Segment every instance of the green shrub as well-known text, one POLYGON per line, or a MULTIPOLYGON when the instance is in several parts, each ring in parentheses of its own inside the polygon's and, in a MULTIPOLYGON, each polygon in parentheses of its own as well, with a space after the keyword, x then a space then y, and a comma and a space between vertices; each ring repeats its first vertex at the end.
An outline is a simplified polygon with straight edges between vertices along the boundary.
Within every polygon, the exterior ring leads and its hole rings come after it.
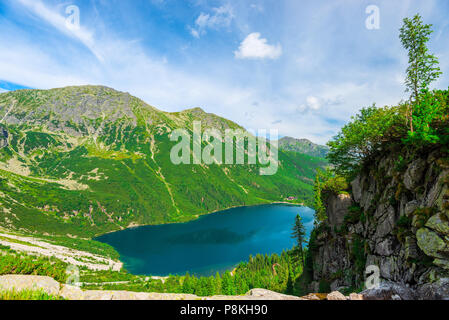
POLYGON ((314 201, 315 217, 318 222, 324 222, 327 218, 326 209, 324 204, 328 195, 332 194, 336 195, 344 193, 348 194, 349 185, 344 177, 334 174, 336 173, 332 170, 328 168, 325 171, 318 169, 315 179, 314 188, 314 201))
POLYGON ((19 300, 23 301, 28 300, 64 300, 62 297, 51 295, 41 290, 29 290, 17 291, 13 290, 9 291, 0 290, 0 300, 19 300))
POLYGON ((422 208, 416 209, 413 215, 415 221, 414 226, 417 228, 423 228, 431 216, 433 216, 437 211, 435 208, 431 207, 427 208, 422 208))
POLYGON ((418 102, 415 104, 412 119, 414 131, 408 131, 408 136, 403 141, 408 144, 419 145, 433 144, 441 142, 442 138, 442 128, 438 124, 447 117, 447 110, 448 92, 439 90, 433 91, 426 90, 421 91, 418 102))
POLYGON ((364 271, 365 271, 367 255, 366 256, 365 242, 364 240, 357 236, 356 235, 353 239, 352 244, 350 255, 350 259, 354 262, 355 272, 359 275, 363 275, 364 271))
POLYGON ((324 279, 321 279, 319 282, 319 292, 317 293, 330 293, 331 291, 330 282, 324 279))
POLYGON ((345 176, 354 176, 361 169, 362 160, 369 158, 381 149, 386 139, 392 141, 402 137, 406 131, 404 118, 401 112, 401 106, 378 108, 374 105, 370 107, 361 109, 359 114, 352 118, 352 121, 345 125, 341 130, 328 144, 330 151, 328 157, 329 161, 334 165, 338 174, 345 176))
POLYGON ((397 172, 401 173, 405 172, 405 171, 407 167, 407 162, 402 155, 399 155, 398 159, 395 164, 394 170, 397 172))
POLYGON ((344 219, 344 223, 347 223, 354 224, 360 221, 361 221, 361 219, 363 212, 360 206, 358 205, 353 205, 348 208, 348 214, 345 215, 344 219))
POLYGON ((43 257, 33 256, 11 250, 0 250, 0 275, 10 274, 33 275, 48 276, 53 278, 57 281, 63 283, 67 280, 68 275, 66 272, 67 264, 58 259, 43 257))
POLYGON ((411 218, 410 218, 406 216, 401 216, 396 225, 395 229, 393 230, 393 234, 395 234, 399 242, 404 243, 405 243, 405 238, 409 235, 411 234, 411 226, 412 222, 411 218))

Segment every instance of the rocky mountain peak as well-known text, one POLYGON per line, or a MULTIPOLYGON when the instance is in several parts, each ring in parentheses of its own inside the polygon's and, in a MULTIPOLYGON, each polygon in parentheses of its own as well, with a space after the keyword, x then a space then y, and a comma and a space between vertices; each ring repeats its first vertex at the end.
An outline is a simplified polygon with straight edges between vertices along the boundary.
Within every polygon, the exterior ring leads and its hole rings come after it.
POLYGON ((327 146, 324 146, 316 144, 307 139, 298 139, 290 137, 284 137, 279 140, 279 149, 287 151, 292 151, 309 155, 311 156, 325 158, 329 150, 327 146))

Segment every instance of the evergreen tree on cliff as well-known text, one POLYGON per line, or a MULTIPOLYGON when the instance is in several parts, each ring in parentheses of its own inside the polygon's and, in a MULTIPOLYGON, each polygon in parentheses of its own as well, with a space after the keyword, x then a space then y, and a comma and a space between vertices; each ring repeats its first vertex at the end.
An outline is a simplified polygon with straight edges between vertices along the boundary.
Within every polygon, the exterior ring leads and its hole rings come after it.
POLYGON ((306 233, 304 225, 303 225, 301 216, 299 214, 296 216, 295 223, 293 230, 292 237, 296 239, 297 241, 297 245, 295 249, 295 251, 297 251, 301 263, 303 263, 304 259, 304 252, 303 248, 306 241, 305 242, 305 237, 306 233))

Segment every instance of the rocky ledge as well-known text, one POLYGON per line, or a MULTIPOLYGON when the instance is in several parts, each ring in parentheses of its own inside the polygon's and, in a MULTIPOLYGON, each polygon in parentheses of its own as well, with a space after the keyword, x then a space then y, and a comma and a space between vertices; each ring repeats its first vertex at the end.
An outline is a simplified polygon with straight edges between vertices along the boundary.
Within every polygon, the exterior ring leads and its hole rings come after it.
POLYGON ((84 291, 77 287, 59 283, 50 277, 22 275, 6 275, 0 277, 0 290, 9 291, 13 290, 19 292, 25 290, 32 290, 41 291, 53 296, 57 296, 69 300, 363 300, 363 295, 351 294, 348 298, 339 292, 333 292, 329 294, 313 294, 303 297, 298 297, 286 295, 263 289, 252 289, 246 295, 238 296, 223 296, 201 297, 195 295, 189 294, 153 293, 138 292, 118 291, 108 291, 92 290, 84 291))

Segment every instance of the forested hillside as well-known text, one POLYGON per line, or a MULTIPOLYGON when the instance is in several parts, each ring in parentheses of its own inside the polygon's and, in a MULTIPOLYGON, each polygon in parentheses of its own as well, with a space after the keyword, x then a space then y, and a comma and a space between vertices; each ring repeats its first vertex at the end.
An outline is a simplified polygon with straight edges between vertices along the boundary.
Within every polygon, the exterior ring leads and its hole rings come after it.
POLYGON ((170 160, 170 152, 175 143, 168 138, 173 129, 184 128, 192 133, 193 121, 201 121, 203 128, 215 128, 221 131, 242 128, 233 122, 205 112, 198 108, 176 113, 163 112, 126 93, 99 86, 84 86, 49 90, 22 90, 0 94, 1 145, 0 154, 0 225, 10 229, 21 229, 25 231, 91 237, 95 235, 136 225, 189 221, 202 214, 231 207, 281 201, 289 197, 297 198, 299 202, 311 203, 315 169, 327 165, 325 160, 293 152, 279 151, 279 169, 274 176, 259 176, 260 165, 174 165, 170 160))

